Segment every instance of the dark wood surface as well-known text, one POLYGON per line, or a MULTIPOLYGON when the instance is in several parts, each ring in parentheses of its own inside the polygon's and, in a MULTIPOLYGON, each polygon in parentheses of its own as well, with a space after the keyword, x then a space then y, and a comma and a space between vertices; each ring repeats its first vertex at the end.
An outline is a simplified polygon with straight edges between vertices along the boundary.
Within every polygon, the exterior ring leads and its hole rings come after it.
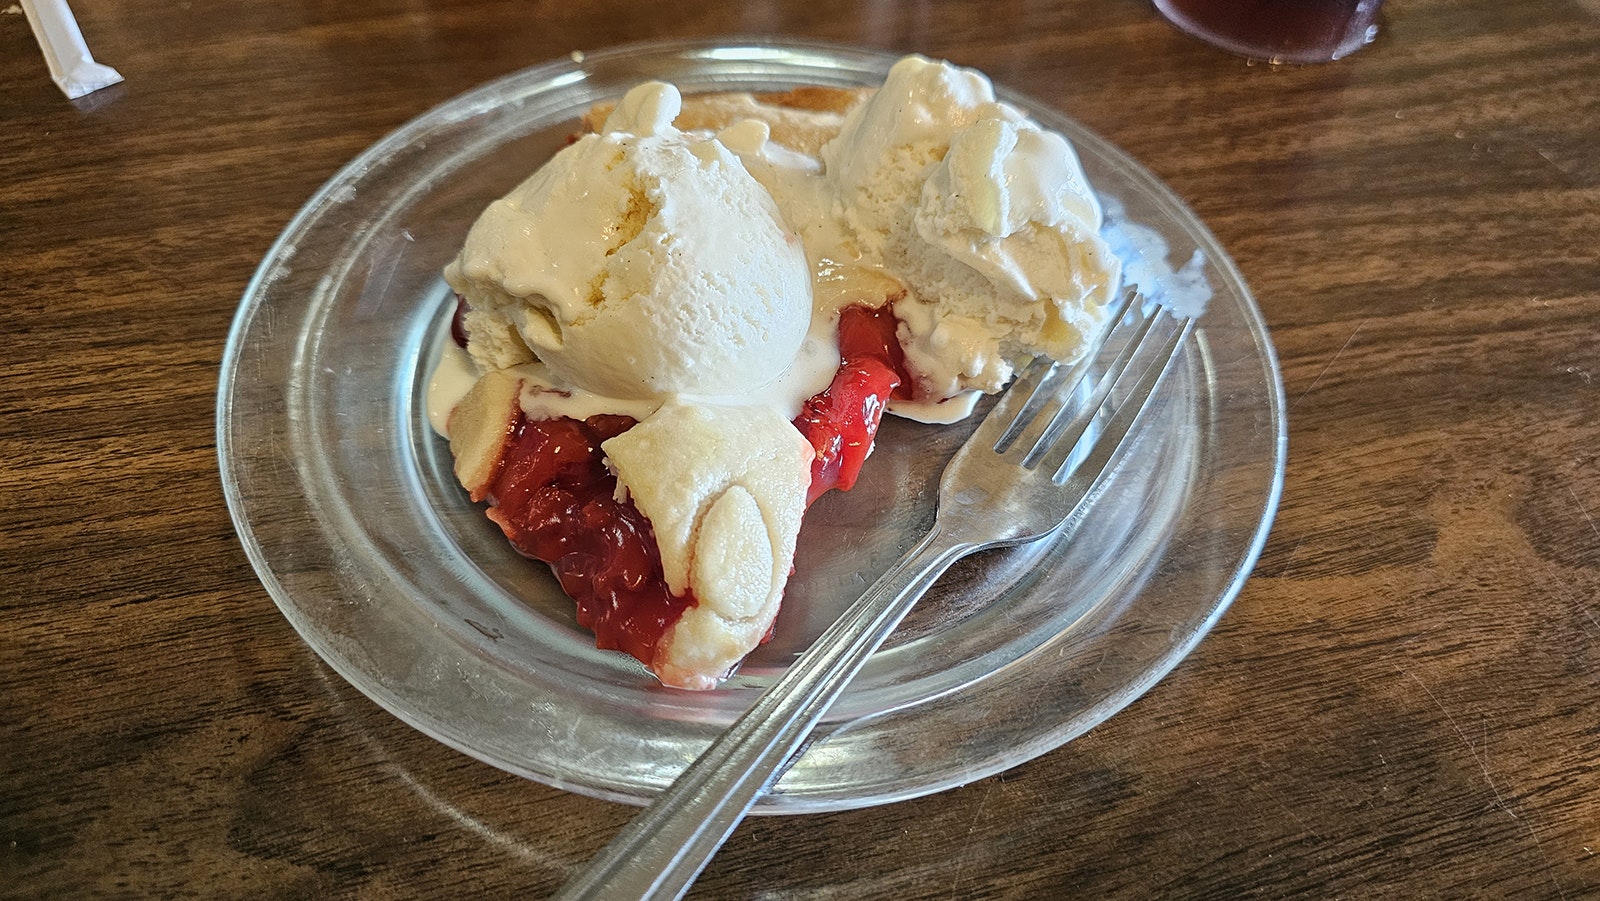
POLYGON ((694 888, 694 898, 1014 898, 1059 897, 1579 898, 1600 896, 1600 5, 1590 0, 1396 0, 1376 44, 1337 64, 1299 69, 1253 65, 1175 34, 1140 0, 944 4, 823 0, 729 4, 275 0, 271 3, 78 0, 75 7, 95 54, 128 80, 73 104, 50 83, 22 15, 0 15, 0 677, 0 895, 19 897, 537 897, 555 888, 634 813, 503 774, 415 733, 342 683, 299 639, 254 576, 223 506, 212 426, 218 364, 233 311, 256 264, 301 203, 343 163, 403 121, 484 80, 574 51, 651 38, 770 32, 949 57, 1058 106, 1140 158, 1207 220, 1254 287, 1281 354, 1291 445, 1281 512, 1254 575, 1211 637, 1149 695, 1075 742, 1000 776, 888 808, 747 821, 694 888))

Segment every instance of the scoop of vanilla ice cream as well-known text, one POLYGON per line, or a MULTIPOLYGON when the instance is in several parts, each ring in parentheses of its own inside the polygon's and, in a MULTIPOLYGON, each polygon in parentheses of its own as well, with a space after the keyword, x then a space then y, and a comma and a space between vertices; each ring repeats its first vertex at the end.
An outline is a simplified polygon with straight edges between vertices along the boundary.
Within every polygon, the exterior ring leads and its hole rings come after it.
POLYGON ((881 266, 904 280, 911 294, 894 309, 902 324, 901 337, 921 395, 938 399, 971 390, 997 391, 1011 378, 1016 359, 1042 353, 1061 360, 1075 359, 1104 322, 1106 305, 1120 278, 1120 264, 1099 235, 1103 214, 1071 146, 1058 134, 1044 130, 1013 107, 996 101, 990 83, 979 73, 913 56, 896 63, 879 92, 849 114, 838 137, 823 148, 824 178, 830 183, 834 217, 845 225, 844 252, 881 266))
POLYGON ((713 139, 692 139, 670 125, 682 103, 676 87, 653 82, 634 89, 611 116, 603 133, 583 136, 480 216, 444 277, 468 302, 469 349, 482 368, 493 369, 540 361, 559 382, 603 396, 626 400, 657 399, 673 395, 723 396, 748 393, 778 379, 805 340, 811 317, 810 270, 801 244, 783 223, 770 196, 723 145, 713 139))

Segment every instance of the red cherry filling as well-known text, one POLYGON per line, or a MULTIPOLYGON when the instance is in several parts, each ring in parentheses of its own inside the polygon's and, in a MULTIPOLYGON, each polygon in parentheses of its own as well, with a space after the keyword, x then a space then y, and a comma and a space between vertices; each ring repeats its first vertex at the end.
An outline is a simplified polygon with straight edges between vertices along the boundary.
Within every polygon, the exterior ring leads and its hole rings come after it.
POLYGON ((910 382, 905 373, 904 352, 896 336, 897 321, 889 304, 877 308, 855 305, 843 309, 838 329, 842 362, 829 388, 807 400, 794 423, 816 450, 807 502, 808 506, 829 489, 850 490, 870 450, 887 403, 892 396, 900 396, 910 382))
POLYGON ((572 419, 530 420, 520 416, 500 469, 491 484, 489 516, 522 554, 550 563, 564 591, 576 601, 578 622, 595 633, 598 648, 623 650, 645 663, 652 662, 658 640, 694 601, 693 595, 675 596, 668 591, 655 538, 649 522, 631 502, 615 500, 616 478, 603 466, 600 444, 636 423, 627 416, 600 415, 581 422, 572 419))
POLYGON ((455 307, 451 321, 451 334, 453 341, 461 348, 465 350, 468 346, 468 337, 465 322, 465 317, 470 308, 465 298, 457 293, 455 307))
MULTIPOLYGON (((651 524, 630 501, 616 500, 616 478, 604 465, 601 444, 636 424, 629 416, 599 415, 580 422, 572 419, 530 420, 520 415, 498 471, 490 482, 488 514, 520 553, 550 563, 564 590, 576 601, 578 622, 595 633, 598 648, 623 650, 649 665, 662 636, 695 601, 692 593, 676 597, 668 590, 651 524)), ((843 310, 840 323, 841 364, 830 386, 807 401, 794 424, 817 451, 807 504, 832 487, 847 491, 856 481, 890 397, 909 383, 891 306, 872 308, 856 304, 843 310)))

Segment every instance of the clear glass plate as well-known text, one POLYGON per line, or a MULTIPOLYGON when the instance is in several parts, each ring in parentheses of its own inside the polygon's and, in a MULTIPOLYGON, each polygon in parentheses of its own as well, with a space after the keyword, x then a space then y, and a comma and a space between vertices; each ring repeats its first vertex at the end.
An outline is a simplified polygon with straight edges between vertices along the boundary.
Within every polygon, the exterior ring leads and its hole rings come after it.
MULTIPOLYGON (((595 650, 546 568, 517 556, 452 479, 448 447, 429 430, 423 406, 426 378, 453 302, 439 275, 479 211, 562 147, 585 108, 650 78, 671 81, 688 91, 875 84, 894 60, 876 52, 807 43, 642 44, 532 68, 460 96, 405 125, 350 163, 307 203, 264 259, 238 310, 222 366, 217 432, 225 494, 243 544, 270 594, 309 645, 351 684, 415 728, 497 767, 571 791, 641 804, 665 786, 930 522, 938 472, 966 432, 891 420, 856 490, 827 497, 810 511, 777 634, 720 690, 698 693, 665 689, 628 657, 595 650)), ((757 808, 769 812, 821 811, 891 802, 983 778, 1057 747, 1128 705, 1186 655, 1234 598, 1262 546, 1281 488, 1285 441, 1281 382, 1264 324, 1241 277, 1208 231, 1170 191, 1128 156, 1061 114, 1004 90, 1003 96, 1069 137, 1122 232, 1147 239, 1126 246, 1148 292, 1163 293, 1176 267, 1214 295, 1179 370, 1100 499, 1067 538, 964 561, 928 596, 820 726, 817 740, 757 808)))

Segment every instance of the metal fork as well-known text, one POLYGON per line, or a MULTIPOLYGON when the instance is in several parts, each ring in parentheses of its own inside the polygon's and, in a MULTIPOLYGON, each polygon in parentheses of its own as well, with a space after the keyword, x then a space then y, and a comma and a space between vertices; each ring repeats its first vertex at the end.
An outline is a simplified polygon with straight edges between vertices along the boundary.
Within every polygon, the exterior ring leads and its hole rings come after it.
POLYGON ((1097 485, 1192 329, 1194 322, 1151 309, 1130 289, 1113 312, 1112 324, 1090 354, 1069 368, 1037 359, 1005 394, 947 466, 942 479, 936 519, 928 534, 869 588, 772 687, 554 897, 560 899, 679 899, 762 793, 772 785, 795 757, 816 723, 921 596, 957 560, 976 551, 1037 540, 1060 529, 1094 498, 1097 485), (1099 372, 1090 389, 1085 378, 1099 372))

